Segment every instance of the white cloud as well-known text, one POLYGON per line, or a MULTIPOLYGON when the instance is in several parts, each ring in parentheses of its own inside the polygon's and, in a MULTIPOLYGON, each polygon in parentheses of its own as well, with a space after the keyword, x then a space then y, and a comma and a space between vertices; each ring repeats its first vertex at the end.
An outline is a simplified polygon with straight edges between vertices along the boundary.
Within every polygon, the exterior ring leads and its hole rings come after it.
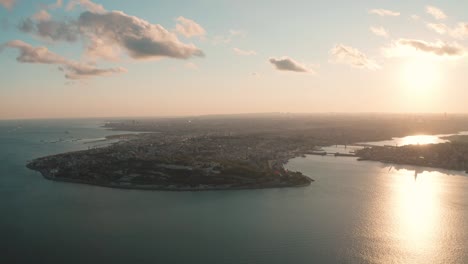
POLYGON ((57 0, 55 3, 47 5, 43 5, 43 9, 34 14, 31 18, 37 21, 46 21, 51 20, 51 16, 47 10, 53 10, 59 8, 63 5, 63 1, 61 0, 57 0))
POLYGON ((381 68, 374 60, 370 59, 363 53, 357 49, 341 44, 339 44, 330 50, 330 54, 332 58, 330 62, 342 64, 347 64, 359 68, 365 68, 371 70, 376 70, 381 68))
POLYGON ((438 20, 442 20, 448 17, 447 16, 441 9, 440 9, 434 6, 427 6, 426 8, 426 12, 432 16, 436 19, 438 20))
MULTIPOLYGON (((78 5, 88 10, 81 13, 77 19, 52 20, 46 10, 57 8, 64 3, 60 0, 51 5, 45 6, 43 10, 32 17, 21 22, 18 27, 21 31, 30 33, 48 41, 61 41, 70 42, 83 41, 85 48, 84 57, 88 63, 79 62, 67 59, 49 51, 46 47, 35 47, 20 41, 9 42, 5 47, 14 48, 20 50, 19 62, 28 63, 52 64, 60 66, 59 69, 65 73, 65 77, 69 79, 78 79, 115 74, 127 71, 121 67, 102 69, 93 65, 100 59, 111 61, 118 61, 122 55, 126 55, 135 60, 158 59, 165 57, 180 59, 188 59, 195 56, 203 57, 205 53, 193 44, 181 42, 175 33, 167 30, 159 24, 153 24, 137 17, 128 15, 120 11, 106 11, 102 5, 96 4, 88 0, 74 0, 69 2, 67 9, 72 10, 78 5)), ((177 20, 184 29, 184 35, 191 36, 205 34, 204 30, 196 26, 193 21, 181 17, 177 20)), ((188 62, 185 66, 194 70, 198 65, 188 62)), ((230 36, 235 36, 237 32, 231 32, 230 36)))
POLYGON ((5 8, 11 10, 15 4, 16 0, 0 0, 0 5, 1 5, 5 8))
POLYGON ((439 23, 428 23, 427 26, 430 29, 438 33, 439 34, 444 34, 450 30, 445 24, 439 23))
POLYGON ((105 8, 102 5, 98 4, 95 3, 89 0, 73 0, 69 2, 66 9, 70 11, 71 10, 72 10, 77 6, 81 6, 88 11, 95 13, 102 13, 106 12, 105 8))
POLYGON ((411 19, 417 21, 421 18, 419 17, 421 16, 417 15, 414 14, 410 16, 411 19))
POLYGON ((100 69, 92 65, 82 63, 67 59, 50 51, 45 47, 34 47, 29 44, 19 40, 14 40, 1 45, 4 47, 16 49, 20 52, 19 56, 16 58, 18 62, 22 63, 43 64, 58 65, 60 70, 64 72, 67 79, 81 79, 96 76, 104 76, 127 71, 122 67, 114 68, 100 69))
POLYGON ((247 56, 254 55, 258 54, 253 50, 244 50, 237 48, 233 48, 233 51, 237 54, 243 56, 247 56))
POLYGON ((467 37, 468 37, 468 23, 464 22, 460 22, 462 23, 458 23, 458 24, 455 28, 451 30, 450 35, 455 38, 459 39, 463 39, 467 37))
POLYGON ((114 45, 110 42, 105 39, 101 39, 100 37, 95 35, 90 34, 86 37, 88 37, 86 49, 85 54, 87 59, 90 59, 91 61, 95 61, 98 59, 102 59, 110 61, 118 61, 122 53, 122 49, 119 45, 114 45))
POLYGON ((158 24, 152 24, 144 20, 134 16, 130 16, 120 11, 113 11, 100 14, 89 12, 85 12, 80 15, 78 22, 81 31, 84 36, 92 36, 99 39, 104 44, 110 46, 115 46, 126 51, 129 56, 134 59, 148 59, 166 57, 181 59, 187 59, 193 56, 204 57, 203 52, 194 45, 182 43, 175 34, 170 32, 158 24))
POLYGON ((370 27, 370 31, 374 34, 378 36, 385 37, 383 38, 388 38, 389 36, 389 32, 388 34, 387 30, 382 27, 370 27))
POLYGON ((468 35, 468 23, 463 22, 459 22, 456 26, 452 28, 442 23, 428 23, 427 26, 430 29, 441 35, 447 34, 452 37, 458 39, 465 39, 468 35))
POLYGON ((45 47, 34 47, 22 41, 18 40, 14 40, 8 42, 4 44, 3 43, 4 47, 15 48, 19 50, 21 54, 17 58, 17 62, 28 63, 51 64, 63 64, 67 62, 65 58, 61 56, 51 52, 45 47))
POLYGON ((396 16, 400 16, 400 13, 398 12, 393 11, 384 9, 373 9, 368 11, 370 12, 368 13, 382 16, 391 16, 395 17, 396 16))
POLYGON ((284 56, 280 58, 270 58, 269 61, 277 70, 282 71, 289 71, 307 73, 315 73, 313 70, 302 63, 298 62, 291 58, 286 56, 284 56))
POLYGON ((40 10, 40 11, 33 15, 33 19, 37 20, 38 21, 45 21, 50 20, 51 17, 49 13, 45 10, 40 10))
POLYGON ((116 11, 100 13, 84 11, 77 20, 65 21, 59 21, 49 20, 36 22, 30 19, 26 19, 19 27, 22 31, 36 34, 43 38, 55 41, 64 41, 73 42, 82 39, 87 46, 86 53, 95 59, 98 58, 114 60, 119 56, 118 52, 124 52, 133 59, 155 59, 166 57, 181 59, 187 59, 194 56, 203 57, 204 53, 193 44, 186 44, 180 41, 174 33, 170 32, 158 24, 152 24, 144 20, 134 16, 130 16, 120 11, 116 11))
POLYGON ((181 16, 177 18, 176 31, 177 33, 186 37, 186 38, 190 38, 196 36, 202 36, 206 35, 206 32, 204 28, 194 21, 181 16))

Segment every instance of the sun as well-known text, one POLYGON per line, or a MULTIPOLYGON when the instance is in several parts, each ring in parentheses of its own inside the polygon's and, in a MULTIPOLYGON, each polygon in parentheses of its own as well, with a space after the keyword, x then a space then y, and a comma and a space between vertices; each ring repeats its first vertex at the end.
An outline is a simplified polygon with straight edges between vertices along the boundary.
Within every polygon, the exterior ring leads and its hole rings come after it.
POLYGON ((428 93, 429 93, 440 84, 441 75, 439 66, 437 61, 426 59, 418 58, 413 60, 409 61, 403 66, 402 71, 402 83, 405 89, 413 95, 423 96, 428 93))

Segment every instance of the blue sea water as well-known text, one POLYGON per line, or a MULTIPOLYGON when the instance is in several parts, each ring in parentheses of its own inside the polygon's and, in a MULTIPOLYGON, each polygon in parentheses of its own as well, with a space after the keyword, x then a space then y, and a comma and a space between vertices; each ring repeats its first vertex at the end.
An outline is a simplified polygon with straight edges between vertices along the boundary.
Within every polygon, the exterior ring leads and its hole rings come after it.
POLYGON ((125 133, 105 130, 100 127, 104 120, 60 120, 0 121, 0 263, 264 263, 468 263, 468 178, 464 173, 405 167, 394 167, 372 162, 359 162, 352 158, 342 158, 311 156, 291 160, 286 167, 299 170, 317 180, 311 186, 303 188, 196 192, 173 192, 124 190, 50 181, 25 167, 27 161, 41 156, 88 148, 87 139, 98 139, 110 134, 125 133))

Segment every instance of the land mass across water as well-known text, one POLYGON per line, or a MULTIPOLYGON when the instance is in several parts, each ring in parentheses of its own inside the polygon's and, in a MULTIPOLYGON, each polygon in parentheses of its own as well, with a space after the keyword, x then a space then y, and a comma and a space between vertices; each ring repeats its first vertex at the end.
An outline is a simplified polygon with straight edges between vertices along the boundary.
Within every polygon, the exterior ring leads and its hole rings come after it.
MULTIPOLYGON (((420 145, 408 145, 399 147, 393 146, 379 146, 367 147, 356 151, 356 155, 362 160, 379 161, 385 163, 420 166, 452 170, 463 171, 468 172, 468 142, 463 141, 454 141, 447 143, 420 145)), ((460 136, 454 136, 458 138, 460 136)))
POLYGON ((436 115, 412 116, 396 115, 305 115, 274 114, 266 115, 217 116, 112 121, 105 124, 106 129, 151 132, 120 136, 120 141, 109 146, 49 156, 36 159, 27 164, 28 168, 38 171, 46 178, 52 180, 90 184, 118 188, 185 191, 293 187, 308 186, 313 180, 299 172, 288 171, 283 166, 289 159, 309 153, 313 153, 323 146, 389 139, 393 137, 416 133, 450 133, 468 129, 468 118, 464 116, 457 116, 450 119, 436 115))
POLYGON ((290 151, 285 145, 274 140, 259 140, 255 137, 243 136, 230 137, 222 136, 211 136, 189 137, 156 133, 132 136, 132 140, 120 142, 107 147, 67 153, 40 158, 32 161, 27 166, 42 173, 47 179, 92 184, 111 187, 124 188, 171 190, 202 190, 295 187, 308 185, 313 181, 308 177, 303 175, 299 172, 292 172, 284 169, 283 164, 296 155, 294 151, 290 151))

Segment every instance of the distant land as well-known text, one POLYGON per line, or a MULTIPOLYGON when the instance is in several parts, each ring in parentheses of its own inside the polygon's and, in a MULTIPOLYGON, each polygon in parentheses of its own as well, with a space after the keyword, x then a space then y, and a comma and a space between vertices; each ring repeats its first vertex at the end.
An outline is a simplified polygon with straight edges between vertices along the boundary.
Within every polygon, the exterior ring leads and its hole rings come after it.
MULTIPOLYGON (((28 168, 38 171, 46 178, 51 180, 90 184, 118 188, 184 191, 293 187, 308 186, 313 180, 299 172, 288 171, 283 166, 289 159, 311 153, 324 146, 340 144, 349 145, 354 143, 384 140, 414 134, 445 134, 468 130, 468 116, 367 114, 363 115, 315 114, 311 115, 277 114, 257 115, 207 116, 171 118, 112 120, 103 125, 107 129, 148 133, 112 136, 121 140, 109 146, 49 156, 36 159, 27 164, 28 168)), ((425 163, 420 160, 420 150, 411 152, 410 159, 403 155, 416 146, 396 148, 367 148, 357 153, 362 159, 404 163, 400 160, 407 160, 405 164, 437 166, 444 168, 466 169, 465 165, 441 164, 434 153, 445 151, 465 151, 465 146, 442 145, 425 149, 424 156, 425 163), (387 160, 388 151, 396 158, 387 160), (412 161, 416 154, 418 162, 412 161)))
POLYGON ((420 166, 438 168, 452 170, 464 171, 468 174, 468 136, 457 135, 444 138, 452 141, 447 143, 420 145, 410 145, 398 147, 390 146, 377 146, 365 148, 357 151, 356 155, 360 157, 359 160, 364 160, 379 161, 385 163, 420 166))
POLYGON ((453 136, 442 137, 442 139, 448 140, 452 142, 461 143, 468 143, 468 135, 451 135, 453 136))

